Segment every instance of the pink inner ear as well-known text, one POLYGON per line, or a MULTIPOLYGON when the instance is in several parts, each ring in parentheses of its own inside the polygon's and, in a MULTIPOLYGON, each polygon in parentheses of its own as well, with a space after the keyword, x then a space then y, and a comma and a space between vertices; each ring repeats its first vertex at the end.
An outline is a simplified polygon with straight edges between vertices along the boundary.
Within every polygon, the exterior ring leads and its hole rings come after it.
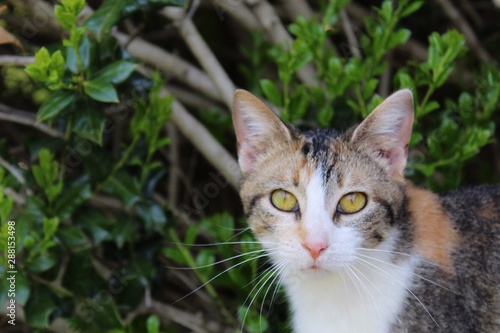
POLYGON ((240 167, 243 173, 253 170, 257 157, 261 152, 258 148, 250 146, 249 144, 245 143, 243 144, 238 144, 238 161, 240 165, 240 167))

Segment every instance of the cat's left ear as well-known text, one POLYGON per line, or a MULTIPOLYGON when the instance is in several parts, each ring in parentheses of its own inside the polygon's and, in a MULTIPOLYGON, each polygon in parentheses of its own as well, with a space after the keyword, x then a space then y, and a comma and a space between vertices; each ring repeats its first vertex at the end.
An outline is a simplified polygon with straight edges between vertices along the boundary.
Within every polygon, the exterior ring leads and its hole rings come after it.
POLYGON ((402 176, 405 168, 408 154, 408 149, 414 117, 413 102, 413 97, 410 89, 404 89, 398 91, 390 96, 376 108, 371 113, 354 131, 351 140, 362 149, 367 150, 386 167, 386 169, 391 176, 402 176))
POLYGON ((291 141, 291 135, 289 130, 279 118, 279 117, 260 100, 250 93, 244 90, 239 89, 235 91, 233 101, 233 122, 237 139, 238 147, 238 161, 243 174, 250 172, 254 170, 260 157, 265 155, 270 146, 275 145, 279 146, 291 141))

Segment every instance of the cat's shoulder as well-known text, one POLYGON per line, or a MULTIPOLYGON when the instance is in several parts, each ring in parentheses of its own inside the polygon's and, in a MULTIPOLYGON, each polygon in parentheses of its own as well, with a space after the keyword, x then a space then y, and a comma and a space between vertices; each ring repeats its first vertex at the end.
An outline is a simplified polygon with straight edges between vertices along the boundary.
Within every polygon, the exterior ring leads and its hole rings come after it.
POLYGON ((483 185, 467 187, 459 189, 439 195, 443 207, 451 218, 455 221, 458 227, 463 231, 475 229, 475 227, 484 228, 493 228, 500 231, 500 184, 491 184, 487 185, 483 185))

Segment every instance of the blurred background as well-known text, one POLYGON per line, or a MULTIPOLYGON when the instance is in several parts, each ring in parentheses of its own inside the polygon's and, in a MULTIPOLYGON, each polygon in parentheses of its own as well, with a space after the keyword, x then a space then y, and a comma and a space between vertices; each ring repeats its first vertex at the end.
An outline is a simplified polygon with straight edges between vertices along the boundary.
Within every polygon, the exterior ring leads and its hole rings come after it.
POLYGON ((238 196, 239 173, 231 114, 232 95, 235 88, 247 89, 264 100, 286 121, 302 128, 333 127, 342 131, 362 120, 387 96, 399 88, 411 88, 415 97, 415 119, 407 175, 413 182, 439 192, 481 183, 499 183, 500 177, 499 121, 500 117, 500 2, 488 0, 384 1, 316 0, 270 1, 262 0, 9 0, 0 2, 0 332, 108 332, 288 332, 286 303, 274 268, 269 265, 249 231, 238 196))

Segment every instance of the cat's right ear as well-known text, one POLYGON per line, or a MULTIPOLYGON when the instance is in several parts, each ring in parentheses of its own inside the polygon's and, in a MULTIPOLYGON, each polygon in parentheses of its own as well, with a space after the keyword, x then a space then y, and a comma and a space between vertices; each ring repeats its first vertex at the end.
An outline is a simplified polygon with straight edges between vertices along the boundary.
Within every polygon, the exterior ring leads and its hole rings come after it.
POLYGON ((351 140, 366 151, 371 152, 375 158, 381 162, 391 176, 403 176, 408 154, 408 147, 411 135, 412 126, 414 117, 412 92, 408 89, 404 89, 398 91, 390 96, 385 100, 374 110, 370 114, 355 130, 351 140))
POLYGON ((291 139, 291 135, 288 129, 275 113, 260 100, 252 94, 244 90, 239 89, 235 91, 233 99, 233 122, 237 139, 238 149, 238 161, 243 174, 247 173, 253 170, 259 156, 265 152, 267 147, 272 144, 282 144, 291 139))

